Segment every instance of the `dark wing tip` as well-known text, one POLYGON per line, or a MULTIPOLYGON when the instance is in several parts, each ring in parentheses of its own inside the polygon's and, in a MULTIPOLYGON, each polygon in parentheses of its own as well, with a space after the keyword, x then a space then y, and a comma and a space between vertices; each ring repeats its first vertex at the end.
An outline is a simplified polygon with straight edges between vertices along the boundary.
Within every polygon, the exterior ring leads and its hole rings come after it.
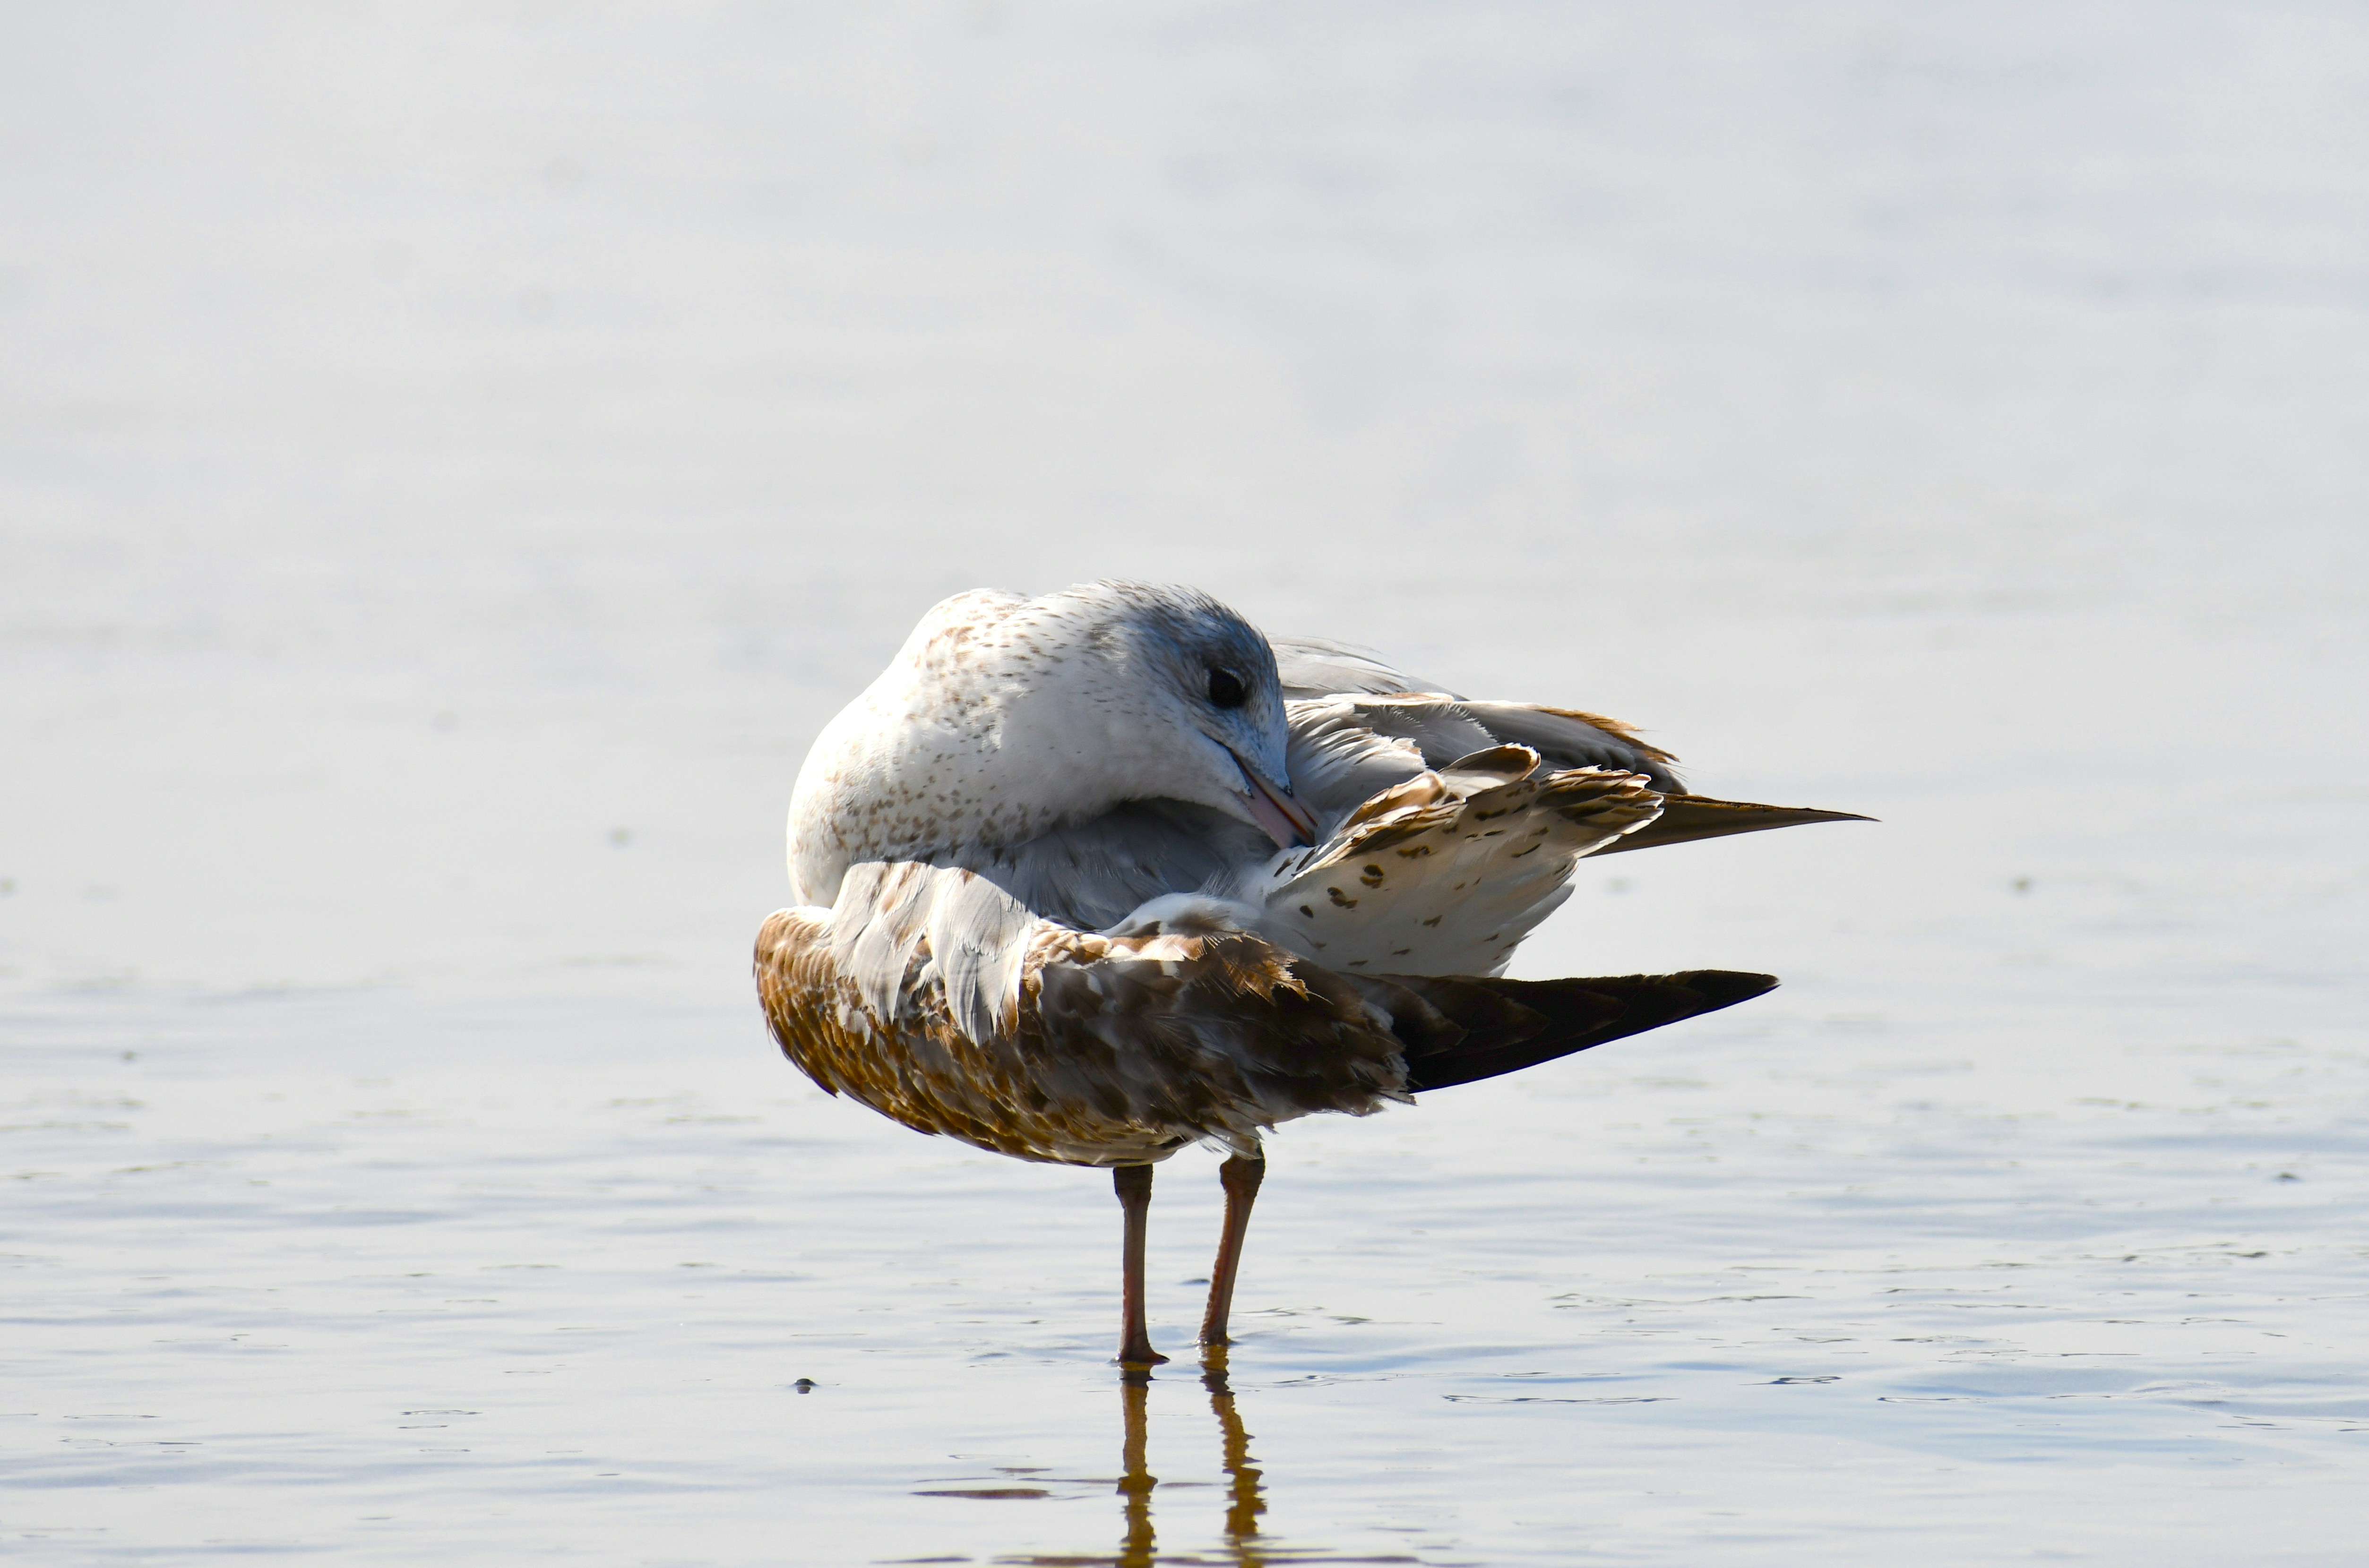
POLYGON ((1707 970, 1679 972, 1666 978, 1688 989, 1706 1000, 1700 1012, 1717 1011, 1777 989, 1781 983, 1777 976, 1755 972, 1707 970))
POLYGON ((1419 1091, 1451 1086, 1515 1072, 1613 1040, 1739 1004, 1778 987, 1778 977, 1759 973, 1707 970, 1669 974, 1524 982, 1471 977, 1376 977, 1414 993, 1455 1029, 1426 1028, 1405 1045, 1408 1089, 1419 1091))
POLYGON ((1592 858, 1644 848, 1812 823, 1879 820, 1858 813, 1810 808, 1781 807, 1676 793, 1664 795, 1662 812, 1655 820, 1595 851, 1592 858))

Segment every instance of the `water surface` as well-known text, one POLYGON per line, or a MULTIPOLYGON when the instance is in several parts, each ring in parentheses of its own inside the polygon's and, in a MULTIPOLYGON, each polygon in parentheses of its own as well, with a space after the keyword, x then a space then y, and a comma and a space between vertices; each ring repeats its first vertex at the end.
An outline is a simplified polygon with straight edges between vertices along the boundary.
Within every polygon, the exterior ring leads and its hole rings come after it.
POLYGON ((13 8, 0 40, 0 1540, 28 1562, 2352 1562, 2369 1469, 2369 1056, 2362 726, 2369 452, 2369 23, 2341 6, 1861 5, 1791 7, 1016 6, 410 12, 328 17, 299 6, 13 8), (1176 1358, 1134 1386, 1114 1369, 1117 1213, 1103 1175, 1026 1166, 912 1135, 810 1087, 764 1040, 745 971, 755 926, 784 898, 779 817, 805 744, 938 596, 1113 574, 1200 583, 1270 628, 1362 640, 1460 689, 1575 703, 1642 722, 1709 791, 1883 818, 1607 860, 1518 959, 1520 975, 1741 967, 1785 976, 1768 998, 1525 1074, 1276 1136, 1222 1374, 1191 1354, 1219 1195, 1205 1153, 1161 1168, 1150 1233, 1154 1336, 1176 1358))

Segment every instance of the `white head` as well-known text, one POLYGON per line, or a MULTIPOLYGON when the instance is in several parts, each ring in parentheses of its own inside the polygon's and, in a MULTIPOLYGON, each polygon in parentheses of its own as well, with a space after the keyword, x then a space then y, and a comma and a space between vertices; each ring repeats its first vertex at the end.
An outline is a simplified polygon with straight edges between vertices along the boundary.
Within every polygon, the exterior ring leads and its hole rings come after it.
POLYGON ((1313 840, 1315 822, 1290 793, 1282 693, 1268 640, 1234 612, 1197 590, 1116 582, 1083 585, 1034 599, 987 592, 958 595, 930 610, 885 674, 822 733, 801 772, 790 814, 791 874, 805 903, 831 903, 846 866, 864 859, 924 858, 969 846, 1017 845, 1061 824, 1088 819, 1128 800, 1164 798, 1196 802, 1264 827, 1281 846, 1313 840))

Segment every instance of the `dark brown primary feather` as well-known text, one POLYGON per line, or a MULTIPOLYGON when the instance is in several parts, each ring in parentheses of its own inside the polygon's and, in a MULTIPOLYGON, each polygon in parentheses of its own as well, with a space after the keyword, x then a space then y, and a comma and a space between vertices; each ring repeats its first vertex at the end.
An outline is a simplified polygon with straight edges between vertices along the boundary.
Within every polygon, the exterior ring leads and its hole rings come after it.
POLYGON ((1510 1073, 1749 999, 1777 987, 1775 976, 1737 971, 1699 971, 1665 975, 1517 982, 1494 978, 1388 976, 1353 982, 1394 1016, 1393 1030, 1402 1040, 1408 1090, 1443 1088, 1510 1073), (1422 1006, 1408 1007, 1399 993, 1411 994, 1422 1006))
POLYGON ((1876 820, 1860 814, 1811 808, 1790 808, 1715 799, 1681 793, 1667 793, 1662 797, 1662 812, 1654 821, 1594 852, 1597 857, 1643 848, 1811 823, 1876 820))

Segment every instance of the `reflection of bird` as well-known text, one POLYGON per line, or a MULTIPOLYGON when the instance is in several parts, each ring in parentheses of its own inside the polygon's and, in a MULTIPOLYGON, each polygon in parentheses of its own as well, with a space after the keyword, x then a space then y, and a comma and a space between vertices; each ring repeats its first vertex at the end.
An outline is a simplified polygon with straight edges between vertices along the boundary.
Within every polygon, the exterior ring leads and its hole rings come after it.
POLYGON ((1202 1338, 1221 1345, 1267 1128, 1315 1110, 1367 1114, 1413 1092, 1493 1076, 1743 1000, 1772 987, 1772 977, 1721 971, 1526 983, 1495 979, 1520 940, 1562 901, 1580 857, 1844 815, 1718 801, 1683 793, 1667 756, 1610 721, 1566 710, 1463 699, 1331 643, 1268 640, 1224 606, 1191 590, 1106 582, 1035 598, 974 591, 935 606, 881 676, 823 731, 800 773, 790 812, 790 870, 799 906, 772 915, 759 936, 755 967, 769 1021, 785 1053, 816 1081, 913 1128, 1027 1159, 1114 1167, 1125 1215, 1123 1363, 1151 1362, 1140 1280, 1151 1164, 1196 1141, 1222 1146, 1226 1214, 1202 1338))
MULTIPOLYGON (((1265 1511, 1261 1471, 1249 1451, 1251 1437, 1239 1412, 1227 1372, 1225 1348, 1219 1345, 1206 1351, 1203 1382, 1220 1429, 1222 1471, 1226 1474, 1229 1495, 1224 1527, 1229 1558, 1240 1568, 1265 1568, 1266 1564, 1317 1560, 1283 1548, 1287 1555, 1277 1555, 1260 1540, 1260 1517, 1265 1511)), ((1121 1374, 1123 1474, 1116 1483, 1124 1503, 1124 1536, 1113 1568, 1152 1568, 1160 1560, 1151 1507, 1153 1491, 1162 1483, 1148 1470, 1149 1391, 1151 1376, 1149 1369, 1130 1369, 1121 1374)))

